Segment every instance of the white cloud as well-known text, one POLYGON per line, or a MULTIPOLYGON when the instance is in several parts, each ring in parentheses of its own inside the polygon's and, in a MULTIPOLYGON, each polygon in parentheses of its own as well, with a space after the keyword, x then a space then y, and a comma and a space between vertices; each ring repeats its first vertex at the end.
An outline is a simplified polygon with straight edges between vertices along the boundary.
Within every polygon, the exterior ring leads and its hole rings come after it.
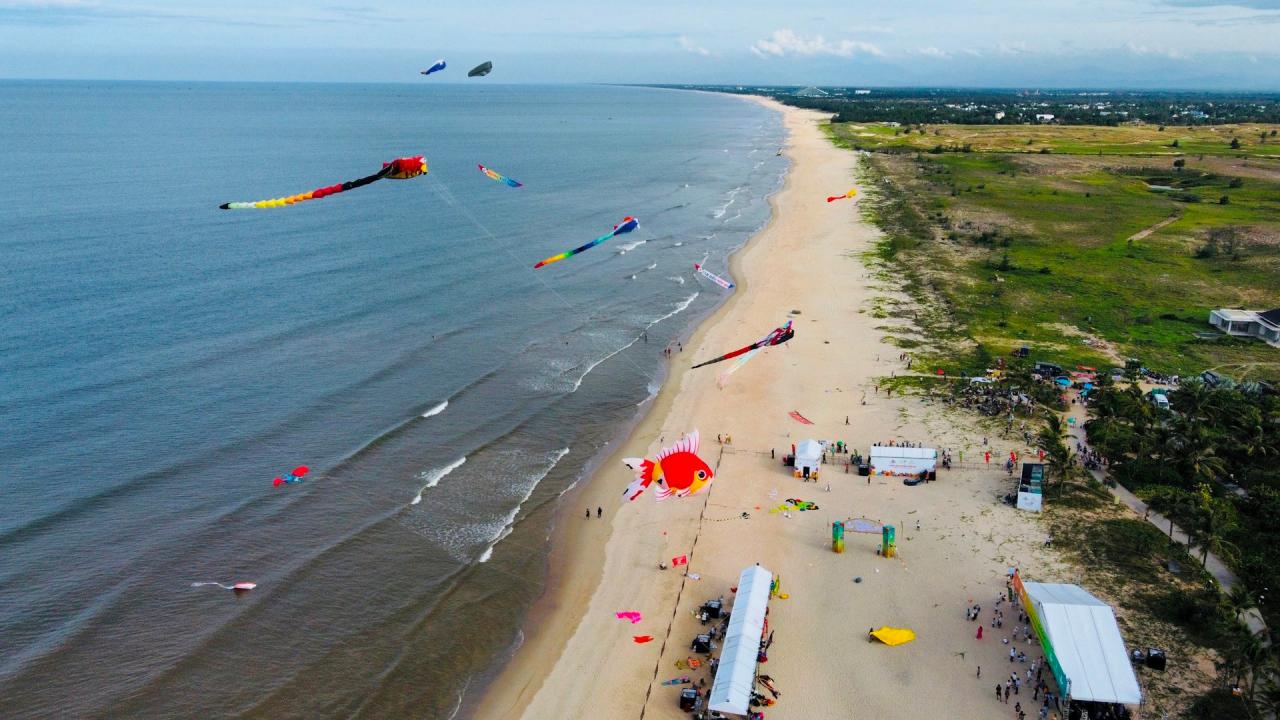
POLYGON ((822 35, 816 35, 811 38, 805 38, 788 29, 780 29, 774 31, 768 39, 758 41, 749 48, 759 57, 783 57, 788 55, 807 56, 828 55, 846 58, 850 58, 857 54, 883 56, 884 52, 874 44, 848 39, 832 42, 828 42, 822 35))
POLYGON ((1010 43, 1001 41, 996 48, 997 53, 1003 55, 1020 55, 1029 53, 1029 49, 1025 41, 1019 41, 1010 43))
POLYGON ((1130 42, 1126 44, 1126 49, 1131 53, 1135 55, 1165 57, 1171 59, 1184 59, 1186 55, 1174 48, 1158 48, 1130 42))
POLYGON ((949 57, 949 53, 933 46, 918 48, 916 53, 920 55, 940 59, 944 59, 949 57))
POLYGON ((700 46, 687 36, 679 36, 678 43, 683 50, 706 57, 710 57, 713 53, 704 47, 700 46))

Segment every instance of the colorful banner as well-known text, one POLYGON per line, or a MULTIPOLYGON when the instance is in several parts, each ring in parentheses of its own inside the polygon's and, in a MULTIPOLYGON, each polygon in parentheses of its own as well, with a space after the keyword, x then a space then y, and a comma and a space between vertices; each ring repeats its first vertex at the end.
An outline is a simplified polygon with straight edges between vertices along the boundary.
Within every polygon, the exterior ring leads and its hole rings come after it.
POLYGON ((1030 620, 1032 626, 1043 650, 1047 661, 1060 691, 1069 700, 1070 698, 1070 680, 1066 676, 1058 660, 1035 606, 1027 592, 1019 573, 1016 569, 1012 577, 1012 584, 1030 620))

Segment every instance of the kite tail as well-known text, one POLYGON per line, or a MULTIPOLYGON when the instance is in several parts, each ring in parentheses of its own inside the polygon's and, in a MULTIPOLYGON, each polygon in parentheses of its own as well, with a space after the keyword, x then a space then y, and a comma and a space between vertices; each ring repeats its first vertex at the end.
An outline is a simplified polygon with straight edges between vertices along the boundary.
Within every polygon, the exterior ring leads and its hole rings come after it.
POLYGON ((636 473, 636 477, 627 487, 624 492, 624 498, 629 501, 633 501, 642 494, 647 487, 653 482, 654 478, 655 463, 647 459, 641 458, 624 458, 623 462, 636 473))

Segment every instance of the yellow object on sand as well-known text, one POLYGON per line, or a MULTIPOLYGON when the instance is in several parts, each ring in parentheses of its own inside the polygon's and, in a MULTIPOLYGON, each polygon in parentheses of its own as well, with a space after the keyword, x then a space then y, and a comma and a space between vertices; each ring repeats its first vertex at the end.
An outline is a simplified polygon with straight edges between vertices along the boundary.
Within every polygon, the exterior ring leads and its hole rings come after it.
POLYGON ((904 628, 894 628, 886 626, 872 632, 871 635, 885 644, 891 646, 897 646, 911 641, 915 639, 915 634, 912 630, 904 628))
POLYGON ((789 599, 789 594, 785 593, 779 594, 779 598, 784 600, 789 599))

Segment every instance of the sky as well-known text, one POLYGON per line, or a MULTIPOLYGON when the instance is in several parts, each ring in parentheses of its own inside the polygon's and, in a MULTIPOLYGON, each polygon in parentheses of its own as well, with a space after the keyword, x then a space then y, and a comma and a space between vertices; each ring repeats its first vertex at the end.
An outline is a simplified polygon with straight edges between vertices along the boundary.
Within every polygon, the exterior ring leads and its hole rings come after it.
POLYGON ((430 82, 465 82, 466 69, 490 59, 496 68, 486 82, 537 83, 591 82, 1049 88, 1166 88, 1280 91, 1280 0, 900 0, 893 2, 854 0, 759 2, 752 0, 473 0, 467 3, 413 0, 0 0, 0 78, 162 80, 402 82, 425 81, 415 73, 443 56, 450 69, 430 82))

